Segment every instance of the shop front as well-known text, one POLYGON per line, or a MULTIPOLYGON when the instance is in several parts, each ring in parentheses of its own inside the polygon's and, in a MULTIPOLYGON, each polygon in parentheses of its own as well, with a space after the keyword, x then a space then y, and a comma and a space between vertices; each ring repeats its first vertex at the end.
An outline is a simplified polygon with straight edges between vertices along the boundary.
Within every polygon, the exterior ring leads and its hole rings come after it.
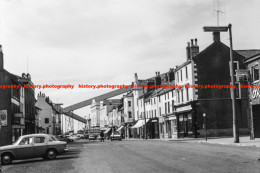
MULTIPOLYGON (((260 115, 259 117, 260 113, 260 92, 259 88, 255 89, 252 89, 250 93, 251 103, 252 112, 250 113, 252 114, 251 117, 251 127, 253 130, 254 139, 255 138, 260 138, 260 115)), ((259 87, 260 83, 257 84, 259 87)))
POLYGON ((146 126, 147 130, 147 135, 148 139, 151 139, 160 138, 159 129, 159 118, 155 117, 154 118, 150 118, 148 122, 146 122, 147 124, 147 128, 146 126))
POLYGON ((177 127, 177 135, 175 135, 179 138, 192 137, 194 137, 194 121, 193 123, 194 117, 193 112, 191 104, 187 104, 189 105, 179 106, 181 107, 176 106, 176 112, 175 110, 176 119, 174 123, 175 124, 174 126, 175 130, 177 127))

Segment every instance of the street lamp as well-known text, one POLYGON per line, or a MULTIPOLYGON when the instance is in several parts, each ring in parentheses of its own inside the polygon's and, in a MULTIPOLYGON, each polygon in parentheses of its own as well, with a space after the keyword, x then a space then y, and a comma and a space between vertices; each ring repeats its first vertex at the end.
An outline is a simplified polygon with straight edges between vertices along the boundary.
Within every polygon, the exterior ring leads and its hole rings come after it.
POLYGON ((204 124, 205 134, 205 139, 207 142, 207 128, 206 119, 206 115, 207 114, 203 113, 204 120, 204 124))
MULTIPOLYGON (((234 70, 233 57, 233 51, 232 34, 232 25, 230 24, 227 26, 211 26, 203 27, 205 33, 206 32, 212 32, 214 33, 225 32, 229 31, 230 47, 230 67, 231 85, 234 86, 235 84, 234 70)), ((239 134, 238 125, 236 109, 236 94, 235 89, 231 89, 232 108, 233 116, 233 131, 234 143, 239 143, 239 134)))

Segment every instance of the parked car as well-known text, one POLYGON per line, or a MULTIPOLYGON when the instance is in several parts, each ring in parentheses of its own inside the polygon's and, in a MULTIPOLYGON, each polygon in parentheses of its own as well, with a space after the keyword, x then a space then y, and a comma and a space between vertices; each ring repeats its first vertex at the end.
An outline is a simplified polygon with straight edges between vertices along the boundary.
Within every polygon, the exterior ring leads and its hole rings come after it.
POLYGON ((68 143, 75 141, 74 140, 70 138, 65 135, 58 135, 57 138, 58 139, 61 141, 66 141, 68 143))
POLYGON ((84 134, 77 134, 77 137, 81 139, 84 139, 84 134))
POLYGON ((116 140, 122 140, 122 138, 119 132, 116 131, 112 133, 110 137, 111 141, 116 140))
POLYGON ((39 157, 43 157, 45 159, 51 160, 56 158, 57 155, 68 151, 69 149, 67 144, 68 143, 63 141, 59 141, 55 136, 46 134, 30 134, 32 135, 28 135, 20 136, 16 142, 11 145, 4 146, 0 147, 0 153, 2 164, 9 164, 13 161, 11 160, 22 159, 27 159, 39 157))
POLYGON ((97 136, 93 135, 89 135, 89 140, 96 140, 97 136))

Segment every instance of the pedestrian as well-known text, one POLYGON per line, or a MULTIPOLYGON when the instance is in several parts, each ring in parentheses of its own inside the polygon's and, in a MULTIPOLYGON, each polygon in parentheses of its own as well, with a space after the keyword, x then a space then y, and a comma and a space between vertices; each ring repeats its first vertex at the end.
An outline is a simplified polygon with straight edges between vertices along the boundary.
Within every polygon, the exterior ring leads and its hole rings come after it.
POLYGON ((101 142, 103 141, 104 143, 104 135, 103 131, 100 132, 101 142))

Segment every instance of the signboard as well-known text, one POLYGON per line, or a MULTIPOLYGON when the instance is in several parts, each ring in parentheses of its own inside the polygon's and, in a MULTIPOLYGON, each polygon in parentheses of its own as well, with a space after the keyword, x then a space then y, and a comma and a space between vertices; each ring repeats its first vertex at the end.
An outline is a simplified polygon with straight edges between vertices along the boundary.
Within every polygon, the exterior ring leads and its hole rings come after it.
POLYGON ((1 126, 7 126, 7 110, 0 110, 0 118, 1 126))
POLYGON ((16 118, 22 118, 23 117, 23 113, 15 113, 14 116, 16 118))
POLYGON ((239 69, 235 71, 236 73, 236 81, 240 81, 238 82, 244 81, 248 81, 249 71, 246 69, 239 69))
POLYGON ((25 126, 19 125, 12 125, 12 128, 15 129, 25 129, 25 126))

